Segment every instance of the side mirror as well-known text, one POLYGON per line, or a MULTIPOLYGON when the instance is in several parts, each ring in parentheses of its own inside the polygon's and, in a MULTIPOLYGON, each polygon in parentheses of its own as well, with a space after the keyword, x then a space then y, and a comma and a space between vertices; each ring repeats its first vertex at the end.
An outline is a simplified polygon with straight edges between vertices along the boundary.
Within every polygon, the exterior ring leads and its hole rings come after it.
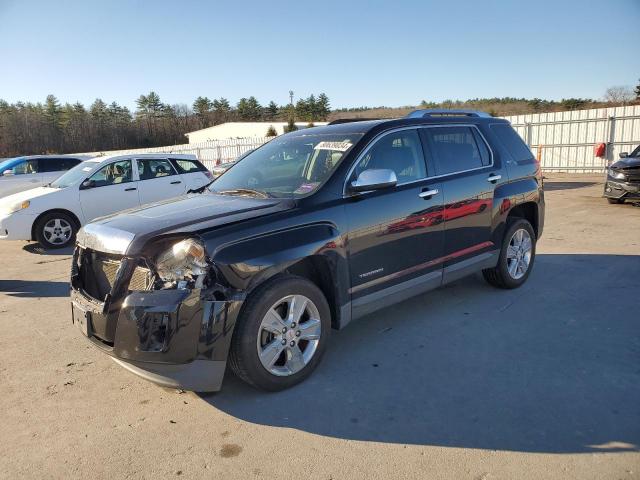
POLYGON ((95 186, 95 182, 96 181, 87 179, 88 180, 83 181, 80 187, 81 190, 94 188, 95 186))
POLYGON ((1 174, 4 176, 9 176, 13 175, 13 171, 9 169, 7 170, 6 170, 1 174))
POLYGON ((350 184, 350 189, 354 192, 360 192, 383 189, 393 187, 397 184, 397 178, 395 172, 390 169, 367 169, 359 174, 358 178, 350 184))
POLYGON ((627 158, 629 155, 629 153, 627 152, 621 152, 619 155, 620 158, 627 158))

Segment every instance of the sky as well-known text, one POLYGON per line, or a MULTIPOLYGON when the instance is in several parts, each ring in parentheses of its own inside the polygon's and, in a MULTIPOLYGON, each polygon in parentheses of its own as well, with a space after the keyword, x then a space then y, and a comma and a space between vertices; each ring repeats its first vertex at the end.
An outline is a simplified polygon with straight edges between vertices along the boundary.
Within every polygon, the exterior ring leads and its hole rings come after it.
POLYGON ((640 0, 486 0, 408 1, 396 0, 236 1, 35 0, 0 0, 0 100, 41 102, 52 93, 62 102, 81 102, 88 106, 97 97, 134 108, 137 96, 155 90, 164 103, 191 105, 196 96, 224 97, 235 103, 241 97, 255 96, 261 102, 289 103, 288 90, 294 90, 296 99, 325 91, 334 107, 417 105, 422 99, 430 101, 504 96, 552 99, 574 97, 601 98, 608 87, 616 85, 636 86, 640 81, 640 45, 637 32, 640 22, 640 0))

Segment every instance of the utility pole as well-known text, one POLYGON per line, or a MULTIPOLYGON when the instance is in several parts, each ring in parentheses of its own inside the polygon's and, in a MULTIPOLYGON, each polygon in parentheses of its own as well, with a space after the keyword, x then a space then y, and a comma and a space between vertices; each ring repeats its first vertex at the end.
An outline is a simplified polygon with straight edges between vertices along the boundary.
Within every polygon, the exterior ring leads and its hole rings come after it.
POLYGON ((292 90, 289 91, 290 101, 290 105, 294 105, 293 104, 294 91, 292 90))

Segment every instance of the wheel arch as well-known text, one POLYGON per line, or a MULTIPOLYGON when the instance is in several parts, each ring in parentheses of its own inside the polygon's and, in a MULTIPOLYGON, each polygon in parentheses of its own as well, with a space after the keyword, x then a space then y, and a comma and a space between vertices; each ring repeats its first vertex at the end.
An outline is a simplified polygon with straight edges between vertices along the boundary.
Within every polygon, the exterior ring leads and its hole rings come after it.
POLYGON ((43 216, 53 213, 63 213, 70 216, 75 223, 78 230, 81 226, 81 223, 77 215, 71 211, 66 209, 59 208, 50 209, 45 211, 38 215, 32 224, 31 231, 31 240, 36 240, 36 227, 43 216))

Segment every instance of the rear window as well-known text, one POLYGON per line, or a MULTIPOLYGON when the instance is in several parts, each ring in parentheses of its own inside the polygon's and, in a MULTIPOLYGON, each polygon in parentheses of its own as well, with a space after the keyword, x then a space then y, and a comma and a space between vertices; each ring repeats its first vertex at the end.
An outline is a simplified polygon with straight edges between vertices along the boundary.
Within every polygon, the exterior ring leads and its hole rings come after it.
POLYGON ((49 172, 66 171, 80 163, 80 159, 70 158, 66 158, 41 158, 39 161, 39 172, 49 172))
POLYGON ((494 124, 489 127, 496 135, 501 143, 507 150, 516 162, 521 161, 529 160, 533 158, 532 152, 515 130, 510 125, 494 124))
POLYGON ((171 161, 177 169, 179 173, 191 173, 201 171, 207 171, 206 167, 198 161, 194 160, 176 159, 171 159, 171 161))

